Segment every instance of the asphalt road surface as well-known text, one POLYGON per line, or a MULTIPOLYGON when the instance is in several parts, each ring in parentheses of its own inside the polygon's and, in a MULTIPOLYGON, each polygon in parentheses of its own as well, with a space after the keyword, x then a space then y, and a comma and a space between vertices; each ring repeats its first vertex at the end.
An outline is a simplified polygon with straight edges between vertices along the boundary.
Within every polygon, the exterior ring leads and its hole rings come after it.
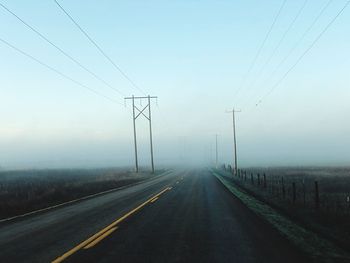
POLYGON ((302 255, 271 227, 248 209, 225 188, 209 171, 202 170, 194 171, 176 171, 149 181, 120 190, 13 222, 0 224, 0 262, 158 262, 292 262, 306 262, 302 255))

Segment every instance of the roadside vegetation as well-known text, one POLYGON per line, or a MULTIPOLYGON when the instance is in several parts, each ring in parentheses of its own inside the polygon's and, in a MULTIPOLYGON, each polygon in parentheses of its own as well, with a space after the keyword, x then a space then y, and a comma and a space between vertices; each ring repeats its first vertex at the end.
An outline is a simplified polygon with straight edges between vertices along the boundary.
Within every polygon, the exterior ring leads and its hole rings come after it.
POLYGON ((258 199, 236 184, 232 178, 221 171, 215 171, 213 173, 233 195, 260 217, 272 225, 296 247, 308 257, 308 262, 322 263, 341 262, 350 262, 350 253, 339 247, 329 240, 320 236, 319 234, 297 223, 293 220, 279 211, 278 209, 275 209, 265 202, 258 199))
POLYGON ((153 176, 149 173, 140 173, 138 174, 120 169, 62 169, 58 170, 34 170, 12 171, 0 171, 0 219, 8 218, 69 201, 115 188, 124 186, 144 180, 153 176))
POLYGON ((228 165, 224 170, 225 175, 229 177, 235 184, 253 196, 275 208, 296 222, 326 238, 346 250, 350 251, 350 168, 321 168, 317 167, 297 168, 256 168, 243 170, 239 170, 236 175, 232 172, 232 168, 228 165))

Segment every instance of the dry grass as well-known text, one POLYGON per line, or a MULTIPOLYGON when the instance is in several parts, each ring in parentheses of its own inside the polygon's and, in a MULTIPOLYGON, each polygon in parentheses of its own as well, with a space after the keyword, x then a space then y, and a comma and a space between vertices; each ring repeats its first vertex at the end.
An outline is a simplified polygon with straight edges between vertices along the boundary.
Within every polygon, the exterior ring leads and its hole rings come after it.
POLYGON ((289 167, 283 168, 251 168, 240 172, 240 176, 230 176, 235 183, 263 201, 280 210, 294 220, 332 240, 344 248, 350 249, 350 204, 349 200, 350 192, 350 168, 342 167, 301 167, 297 168, 289 167), (318 182, 319 192, 319 203, 316 202, 316 195, 315 182, 318 182), (264 187, 264 173, 266 176, 266 187, 264 187), (295 186, 295 200, 293 192, 293 182, 295 186), (260 185, 258 182, 258 173, 260 176, 260 185), (251 179, 253 174, 253 184, 251 179))
POLYGON ((0 219, 6 218, 44 208, 89 195, 111 189, 123 186, 143 180, 151 176, 149 173, 137 174, 123 170, 113 169, 94 169, 80 170, 76 169, 72 170, 63 169, 61 170, 36 170, 14 171, 4 171, 0 172, 0 219))

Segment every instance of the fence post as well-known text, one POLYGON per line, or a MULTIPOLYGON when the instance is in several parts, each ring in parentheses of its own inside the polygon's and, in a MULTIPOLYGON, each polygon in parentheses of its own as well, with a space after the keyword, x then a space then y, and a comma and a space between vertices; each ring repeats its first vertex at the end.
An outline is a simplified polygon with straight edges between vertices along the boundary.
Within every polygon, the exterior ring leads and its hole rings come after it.
POLYGON ((265 189, 267 186, 266 180, 266 176, 264 172, 263 177, 263 185, 265 189))
POLYGON ((261 183, 260 182, 260 174, 258 172, 257 177, 259 187, 261 183))
POLYGON ((296 185, 294 181, 292 184, 293 198, 293 204, 295 204, 296 200, 296 185))
POLYGON ((244 175, 244 181, 248 180, 247 179, 247 172, 245 170, 244 175))
POLYGON ((251 173, 251 184, 254 185, 253 173, 251 173))
POLYGON ((319 192, 318 181, 316 181, 314 182, 315 186, 315 207, 318 211, 319 207, 319 192))

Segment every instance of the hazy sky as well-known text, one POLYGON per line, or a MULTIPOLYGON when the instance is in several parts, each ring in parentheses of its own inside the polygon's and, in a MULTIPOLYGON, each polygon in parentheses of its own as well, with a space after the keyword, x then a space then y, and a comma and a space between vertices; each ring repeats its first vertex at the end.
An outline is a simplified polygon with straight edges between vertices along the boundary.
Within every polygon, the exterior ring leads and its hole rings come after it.
MULTIPOLYGON (((158 96, 158 106, 153 106, 155 160, 156 164, 189 163, 209 163, 214 158, 215 134, 219 134, 219 160, 228 163, 232 158, 232 128, 231 115, 225 112, 234 106, 242 110, 237 116, 237 130, 239 161, 241 165, 348 165, 350 160, 350 76, 350 5, 338 18, 273 92, 265 97, 345 4, 346 0, 287 0, 266 41, 264 41, 283 0, 206 1, 192 0, 127 1, 59 0, 61 4, 140 88, 148 94, 158 96), (309 27, 321 11, 329 3, 327 7, 313 27, 309 27), (263 98, 259 106, 254 105, 263 98), (260 46, 262 51, 256 56, 260 46)), ((79 167, 133 165, 132 119, 129 106, 125 109, 123 97, 84 71, 31 31, 0 6, 0 38, 89 87, 120 102, 122 106, 107 100, 65 79, 0 42, 1 101, 0 106, 0 166, 7 168, 26 167, 79 167)), ((108 62, 63 13, 52 0, 0 0, 0 2, 62 49, 125 95, 142 95, 108 62)), ((139 120, 138 127, 141 165, 149 165, 149 156, 147 122, 139 120)))

